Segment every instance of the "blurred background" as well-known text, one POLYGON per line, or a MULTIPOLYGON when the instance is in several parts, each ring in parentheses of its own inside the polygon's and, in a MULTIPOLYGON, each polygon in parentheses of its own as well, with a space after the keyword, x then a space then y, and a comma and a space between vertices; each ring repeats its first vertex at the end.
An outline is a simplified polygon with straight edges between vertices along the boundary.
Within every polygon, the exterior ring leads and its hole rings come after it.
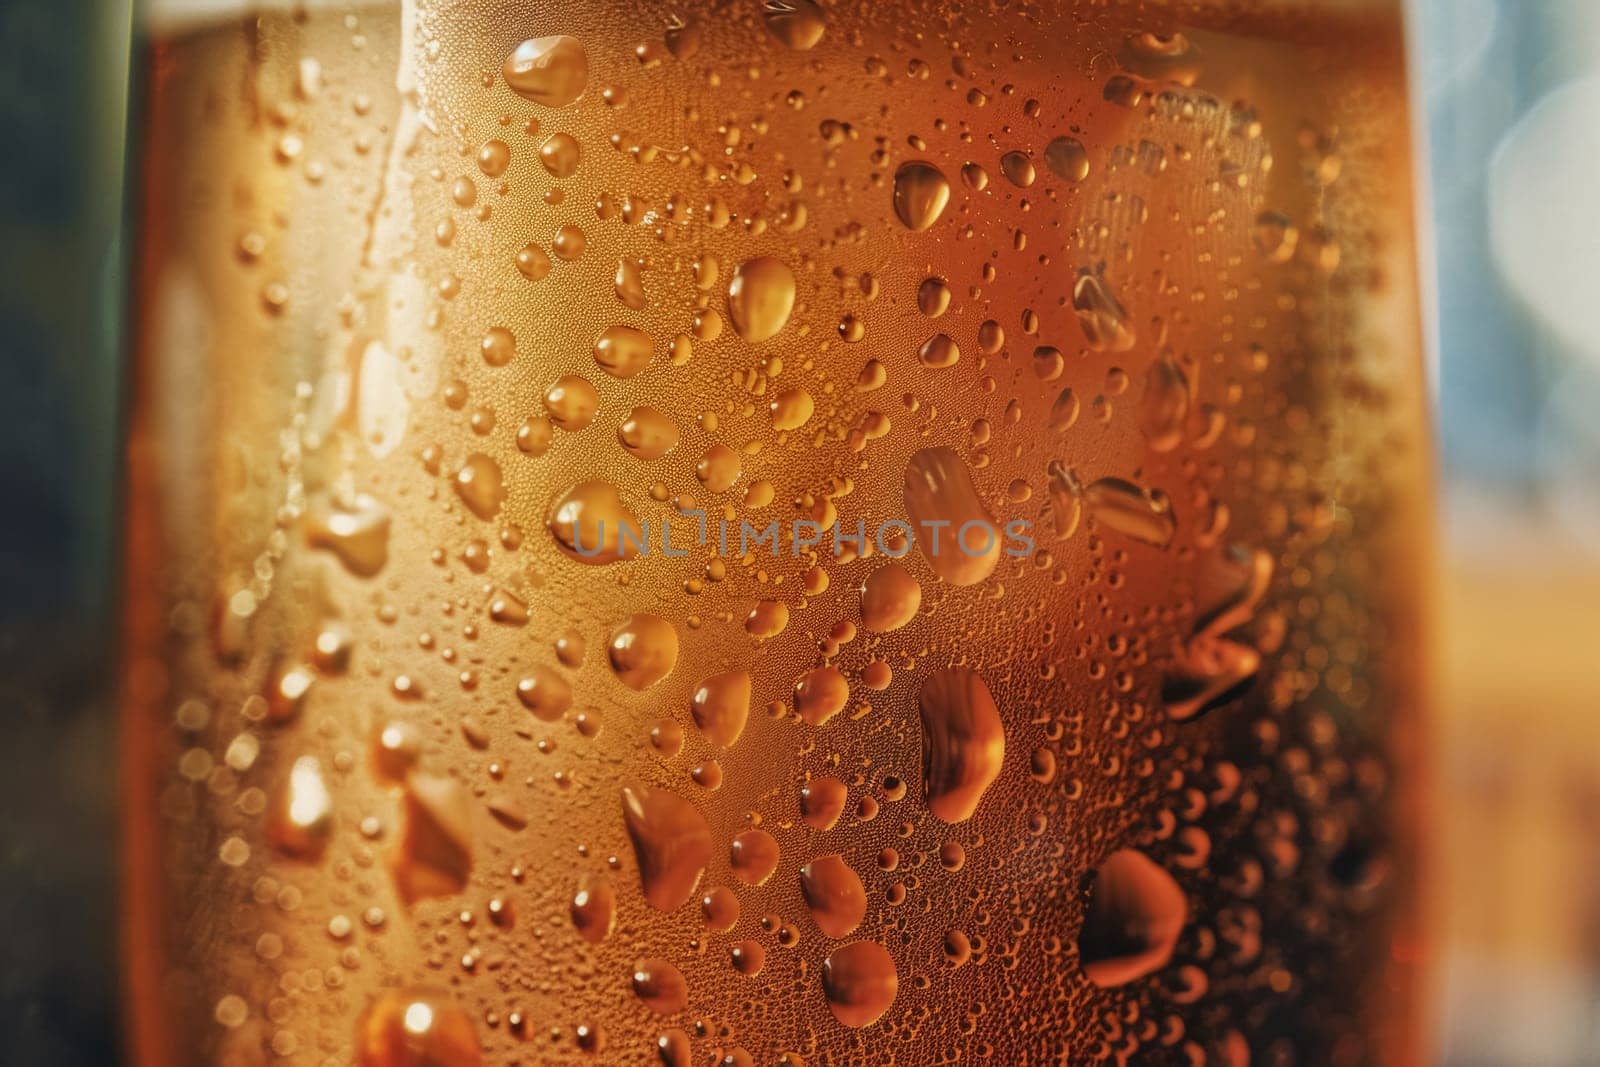
MULTIPOLYGON (((1600 9, 1600 0, 1419 0, 1414 6, 1417 101, 1430 141, 1426 173, 1436 257, 1438 427, 1442 481, 1437 774, 1441 791, 1432 914, 1438 951, 1437 1047, 1445 1064, 1568 1065, 1600 1063, 1600 653, 1600 421, 1600 9)), ((131 24, 126 3, 115 0, 0 0, 0 124, 11 159, 0 174, 0 501, 0 704, 7 728, 0 750, 0 804, 27 817, 0 818, 0 1062, 72 1066, 116 1060, 115 738, 111 728, 113 547, 126 235, 124 189, 131 24)))

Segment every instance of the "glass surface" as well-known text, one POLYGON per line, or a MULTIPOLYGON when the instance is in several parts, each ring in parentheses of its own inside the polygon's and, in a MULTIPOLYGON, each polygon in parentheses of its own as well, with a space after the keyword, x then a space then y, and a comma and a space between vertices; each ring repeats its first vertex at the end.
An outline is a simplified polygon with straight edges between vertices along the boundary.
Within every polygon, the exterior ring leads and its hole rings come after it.
POLYGON ((1416 896, 1429 505, 1404 42, 1394 4, 816 4, 439 3, 156 14, 143 142, 124 682, 131 1016, 144 1062, 431 1064, 700 1063, 1414 1062, 1421 1055, 1416 896))

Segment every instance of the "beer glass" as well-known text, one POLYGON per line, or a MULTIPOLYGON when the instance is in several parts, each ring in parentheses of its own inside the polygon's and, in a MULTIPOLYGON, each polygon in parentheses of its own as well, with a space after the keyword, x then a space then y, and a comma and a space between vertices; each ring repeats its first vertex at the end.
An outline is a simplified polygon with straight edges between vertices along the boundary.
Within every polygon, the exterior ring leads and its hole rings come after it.
POLYGON ((1419 1053, 1418 781, 1429 497, 1404 41, 1396 2, 639 0, 328 2, 192 11, 163 2, 149 14, 128 477, 125 713, 128 983, 136 1061, 148 1064, 724 1064, 1409 1063, 1419 1053))

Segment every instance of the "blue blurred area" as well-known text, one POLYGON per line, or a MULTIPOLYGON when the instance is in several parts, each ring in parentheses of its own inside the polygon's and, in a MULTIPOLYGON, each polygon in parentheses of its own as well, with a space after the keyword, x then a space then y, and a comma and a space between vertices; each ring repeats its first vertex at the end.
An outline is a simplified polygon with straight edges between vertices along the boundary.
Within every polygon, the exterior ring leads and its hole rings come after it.
POLYGON ((0 528, 0 811, 0 1063, 62 1067, 113 1062, 116 1057, 115 741, 111 703, 114 620, 111 612, 118 421, 120 302, 124 273, 121 230, 129 20, 127 5, 100 0, 0 0, 0 127, 7 158, 0 172, 0 528))

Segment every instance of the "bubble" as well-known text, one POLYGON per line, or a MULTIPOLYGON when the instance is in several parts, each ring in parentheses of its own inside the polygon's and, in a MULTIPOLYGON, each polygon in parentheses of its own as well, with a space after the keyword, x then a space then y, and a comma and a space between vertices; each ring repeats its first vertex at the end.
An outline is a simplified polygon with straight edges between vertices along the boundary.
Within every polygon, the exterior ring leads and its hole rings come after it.
POLYGON ((931 228, 938 220, 949 201, 950 187, 946 176, 933 164, 921 161, 903 163, 896 171, 893 189, 893 204, 895 212, 902 224, 913 231, 920 232, 931 228))
POLYGON ((585 90, 588 76, 587 58, 582 42, 571 36, 549 36, 522 41, 509 55, 504 63, 502 73, 507 85, 520 96, 537 104, 553 108, 565 107, 576 101, 585 90))
POLYGON ((953 824, 971 818, 987 789, 999 775, 1005 752, 1005 736, 1000 713, 981 676, 965 668, 950 668, 932 672, 924 681, 919 693, 924 791, 929 810, 942 821, 953 824))

